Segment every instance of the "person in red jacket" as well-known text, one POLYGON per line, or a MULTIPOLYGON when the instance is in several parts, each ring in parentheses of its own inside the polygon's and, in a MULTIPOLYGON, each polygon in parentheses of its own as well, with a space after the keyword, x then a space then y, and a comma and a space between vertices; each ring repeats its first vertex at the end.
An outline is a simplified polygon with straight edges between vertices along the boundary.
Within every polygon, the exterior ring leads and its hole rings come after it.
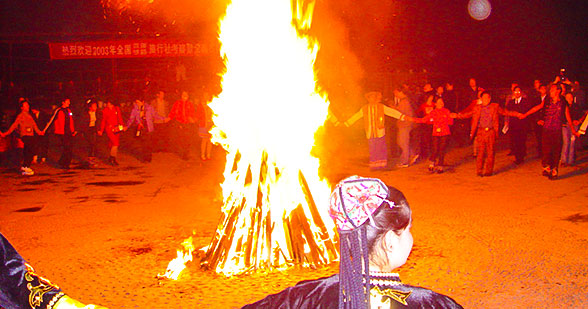
POLYGON ((173 120, 175 144, 179 146, 179 155, 185 160, 189 159, 192 139, 194 138, 194 126, 196 122, 196 114, 194 104, 189 99, 189 94, 184 90, 181 95, 181 99, 176 101, 173 105, 166 121, 173 120))
POLYGON ((61 103, 61 107, 55 110, 49 122, 43 131, 45 132, 51 125, 54 125, 54 133, 59 139, 62 150, 62 154, 58 162, 59 166, 64 169, 69 169, 73 154, 73 137, 78 134, 75 129, 73 114, 70 108, 71 103, 69 98, 64 98, 61 103))
POLYGON ((105 131, 109 141, 108 145, 110 149, 109 163, 114 166, 118 166, 117 158, 119 143, 120 145, 120 139, 119 134, 124 130, 122 115, 121 111, 119 107, 114 105, 111 101, 107 101, 106 106, 102 112, 102 119, 98 135, 102 136, 105 131))
POLYGON ((439 173, 443 173, 444 157, 445 155, 448 137, 451 134, 449 126, 453 124, 453 118, 450 117, 450 111, 444 107, 444 102, 442 98, 438 97, 435 101, 435 108, 423 117, 421 118, 408 118, 418 123, 431 124, 432 126, 432 148, 433 150, 430 157, 429 171, 439 173))

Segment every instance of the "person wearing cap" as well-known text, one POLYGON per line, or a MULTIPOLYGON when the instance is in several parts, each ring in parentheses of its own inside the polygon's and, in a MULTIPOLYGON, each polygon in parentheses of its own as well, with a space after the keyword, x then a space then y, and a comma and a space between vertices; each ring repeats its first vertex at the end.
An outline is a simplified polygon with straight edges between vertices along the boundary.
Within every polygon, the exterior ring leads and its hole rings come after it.
POLYGON ((106 308, 101 306, 91 305, 86 305, 66 295, 58 286, 46 279, 38 275, 31 266, 23 258, 3 235, 0 232, 0 308, 62 309, 84 308, 89 309, 106 308))
POLYGON ((38 128, 35 121, 29 112, 30 108, 28 101, 24 100, 19 102, 21 111, 9 129, 5 133, 0 132, 0 136, 4 137, 10 134, 18 128, 18 132, 21 140, 23 143, 23 159, 20 171, 23 176, 29 176, 34 175, 34 171, 30 167, 33 159, 35 146, 35 133, 42 136, 45 133, 38 128))
POLYGON ((370 161, 369 165, 371 169, 385 169, 388 165, 388 148, 385 135, 385 116, 389 116, 404 121, 406 117, 400 112, 381 103, 382 99, 382 94, 378 91, 372 91, 365 94, 368 103, 346 121, 343 123, 348 127, 352 125, 358 120, 363 117, 366 136, 369 146, 370 161))
POLYGON ((456 301, 449 297, 424 288, 402 283, 398 274, 392 271, 405 263, 412 249, 413 241, 411 231, 411 209, 404 195, 398 189, 388 186, 378 179, 353 176, 340 182, 334 189, 329 201, 329 214, 336 224, 339 235, 340 255, 339 274, 315 280, 303 281, 276 294, 270 295, 259 301, 242 308, 344 308, 348 309, 405 307, 412 308, 462 308, 456 301))

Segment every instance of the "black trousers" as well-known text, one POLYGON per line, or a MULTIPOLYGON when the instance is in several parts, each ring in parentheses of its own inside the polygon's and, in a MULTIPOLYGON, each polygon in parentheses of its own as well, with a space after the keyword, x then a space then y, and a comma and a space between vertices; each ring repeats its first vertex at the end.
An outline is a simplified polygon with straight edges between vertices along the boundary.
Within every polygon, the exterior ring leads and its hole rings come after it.
POLYGON ((58 162, 60 166, 64 167, 68 167, 71 163, 72 158, 73 154, 73 136, 70 134, 62 134, 58 135, 58 136, 62 150, 62 154, 58 162))
POLYGON ((91 157, 97 157, 97 150, 98 140, 97 131, 95 127, 90 127, 87 133, 86 134, 86 140, 88 144, 88 156, 91 157))
POLYGON ((22 167, 30 167, 35 153, 35 140, 36 140, 34 136, 21 136, 21 139, 23 143, 23 160, 22 167))
POLYGON ((521 162, 524 160, 527 151, 526 146, 527 134, 527 130, 524 128, 513 127, 509 132, 511 144, 511 150, 514 155, 517 162, 521 162))
POLYGON ((470 144, 470 139, 469 135, 470 131, 470 119, 455 119, 452 127, 452 131, 451 138, 454 142, 455 146, 461 147, 470 144))
POLYGON ((152 132, 152 139, 153 143, 154 143, 152 147, 154 152, 168 151, 169 131, 169 125, 166 123, 154 123, 154 132, 152 132))
POLYGON ((39 135, 35 136, 35 140, 36 147, 35 154, 40 158, 47 158, 47 157, 49 142, 48 136, 37 136, 39 135))
POLYGON ((141 148, 143 158, 141 158, 145 161, 150 162, 152 159, 152 154, 154 145, 153 144, 153 133, 147 132, 147 130, 142 131, 142 132, 141 136, 137 137, 139 141, 141 148))
POLYGON ((182 159, 186 160, 190 158, 190 154, 193 143, 192 143, 194 138, 195 140, 196 132, 194 124, 182 124, 178 122, 175 122, 174 127, 174 144, 176 145, 178 154, 182 159))
POLYGON ((543 130, 542 135, 542 165, 544 168, 557 169, 559 165, 560 160, 563 141, 562 133, 561 129, 559 130, 543 130))
POLYGON ((433 149, 432 156, 431 154, 430 160, 434 162, 435 166, 443 166, 444 164, 444 158, 446 151, 448 138, 449 136, 445 135, 447 136, 434 136, 432 137, 433 149))
POLYGON ((537 152, 539 157, 542 157, 542 138, 543 126, 539 125, 535 122, 532 126, 533 126, 533 129, 537 143, 537 152))
POLYGON ((418 128, 417 128, 419 136, 419 155, 424 158, 429 157, 432 155, 432 125, 426 124, 420 124, 418 128))

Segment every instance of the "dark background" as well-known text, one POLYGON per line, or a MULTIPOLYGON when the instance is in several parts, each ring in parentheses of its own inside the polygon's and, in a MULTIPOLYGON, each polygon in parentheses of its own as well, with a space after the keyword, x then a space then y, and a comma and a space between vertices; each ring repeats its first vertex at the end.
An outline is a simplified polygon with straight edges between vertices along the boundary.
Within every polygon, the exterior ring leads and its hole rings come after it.
MULTIPOLYGON (((478 78, 480 85, 488 87, 508 87, 512 81, 518 81, 528 87, 536 77, 548 83, 562 68, 566 68, 570 78, 586 81, 588 52, 586 38, 588 1, 545 0, 511 1, 492 1, 492 14, 485 21, 476 21, 469 16, 467 10, 468 1, 415 0, 382 1, 318 0, 313 27, 324 48, 323 59, 340 52, 348 55, 340 65, 348 66, 357 79, 340 80, 341 72, 334 71, 324 79, 326 84, 338 84, 343 87, 356 83, 365 89, 365 84, 398 82, 410 72, 426 72, 427 78, 435 83, 450 80, 465 86, 470 75, 478 78)), ((85 78, 90 71, 93 79, 99 76, 108 81, 114 63, 110 60, 85 60, 50 61, 46 43, 53 41, 115 39, 159 36, 164 37, 190 37, 205 40, 215 40, 218 20, 226 5, 225 1, 160 0, 150 4, 145 0, 112 1, 40 0, 18 0, 2 2, 0 24, 1 42, 0 46, 2 87, 6 89, 7 81, 13 80, 22 85, 30 82, 50 84, 58 81, 85 78), (12 71, 8 58, 8 43, 12 43, 12 71)), ((116 78, 134 74, 144 67, 154 67, 153 60, 118 60, 116 66, 121 72, 116 78)), ((221 67, 216 54, 210 59, 190 60, 202 74, 201 81, 217 74, 221 67)), ((158 63, 162 71, 168 70, 176 59, 160 59, 158 63)), ((325 73, 334 64, 324 60, 325 73)))

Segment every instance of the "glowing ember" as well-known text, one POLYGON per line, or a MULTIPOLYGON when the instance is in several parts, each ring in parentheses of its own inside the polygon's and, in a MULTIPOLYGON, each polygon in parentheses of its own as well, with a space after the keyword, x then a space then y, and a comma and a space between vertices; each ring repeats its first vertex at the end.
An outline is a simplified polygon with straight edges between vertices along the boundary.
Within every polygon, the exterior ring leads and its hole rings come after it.
POLYGON ((214 114, 213 140, 222 145, 228 152, 222 187, 224 198, 223 214, 216 233, 207 251, 203 264, 223 274, 230 275, 257 269, 272 269, 296 264, 308 266, 322 265, 337 259, 338 255, 332 239, 335 235, 331 220, 327 217, 325 209, 330 191, 328 184, 319 180, 318 173, 319 161, 310 155, 316 130, 323 125, 328 113, 328 102, 317 92, 313 68, 319 44, 302 34, 310 28, 314 3, 292 3, 288 0, 236 0, 229 5, 220 26, 221 51, 225 59, 226 71, 222 78, 222 92, 211 104, 214 114))

